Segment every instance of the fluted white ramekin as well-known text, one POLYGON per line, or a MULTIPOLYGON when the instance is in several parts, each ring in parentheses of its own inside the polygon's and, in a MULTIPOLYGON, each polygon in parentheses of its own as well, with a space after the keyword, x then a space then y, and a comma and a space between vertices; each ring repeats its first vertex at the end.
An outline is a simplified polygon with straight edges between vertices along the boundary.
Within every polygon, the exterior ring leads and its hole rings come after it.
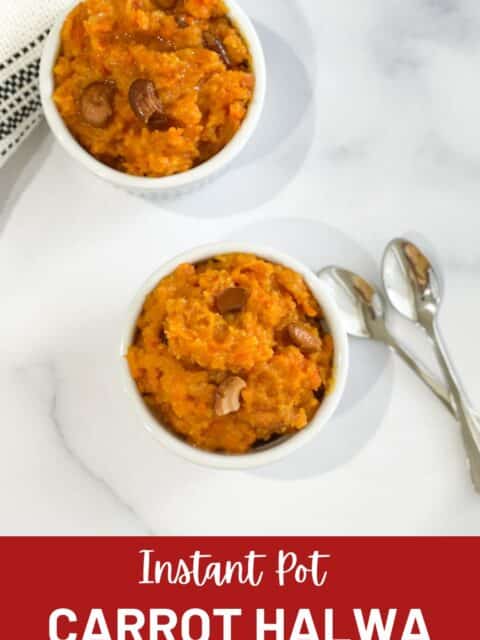
POLYGON ((203 246, 193 249, 173 259, 156 271, 140 288, 127 313, 118 358, 124 388, 144 427, 169 450, 196 464, 221 469, 247 469, 261 466, 275 462, 287 456, 299 448, 308 444, 328 422, 334 413, 343 395, 348 372, 349 354, 347 334, 339 311, 329 292, 311 270, 300 262, 273 249, 242 243, 217 243, 203 246), (147 296, 161 280, 173 272, 180 264, 189 263, 194 264, 215 256, 231 253, 249 253, 294 270, 302 276, 322 309, 334 341, 334 387, 328 392, 310 423, 302 430, 247 453, 235 455, 208 452, 188 444, 159 421, 149 410, 137 388, 129 370, 126 355, 135 335, 137 321, 147 296))
POLYGON ((70 133, 58 111, 53 99, 54 87, 53 71, 61 44, 61 32, 65 20, 72 7, 58 18, 47 39, 43 51, 40 70, 40 90, 43 109, 47 120, 55 137, 70 155, 94 174, 115 185, 140 194, 157 194, 170 196, 191 191, 221 174, 241 151, 252 137, 260 119, 265 100, 266 86, 266 70, 265 59, 261 43, 252 22, 235 0, 227 0, 229 16, 244 38, 250 50, 255 81, 254 95, 245 119, 239 130, 225 148, 205 163, 180 174, 159 178, 131 176, 111 168, 99 161, 85 150, 70 133))

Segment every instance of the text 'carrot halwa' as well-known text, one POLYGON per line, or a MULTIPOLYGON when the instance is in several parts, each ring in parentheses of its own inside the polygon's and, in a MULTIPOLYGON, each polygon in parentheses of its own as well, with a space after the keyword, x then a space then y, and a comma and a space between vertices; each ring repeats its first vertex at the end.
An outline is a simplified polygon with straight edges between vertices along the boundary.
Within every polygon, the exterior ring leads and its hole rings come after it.
POLYGON ((321 309, 301 276, 288 268, 248 254, 227 254, 195 265, 183 264, 159 283, 147 298, 137 322, 136 334, 127 356, 131 373, 147 405, 161 422, 186 439, 188 443, 206 450, 233 453, 243 453, 276 437, 297 432, 309 423, 332 384, 334 344, 321 309))
POLYGON ((233 137, 244 120, 253 95, 254 83, 249 50, 240 33, 228 17, 227 9, 222 0, 85 0, 72 10, 63 25, 60 53, 54 69, 55 84, 54 101, 70 132, 85 149, 100 161, 126 173, 138 176, 161 177, 186 171, 216 155, 233 137))

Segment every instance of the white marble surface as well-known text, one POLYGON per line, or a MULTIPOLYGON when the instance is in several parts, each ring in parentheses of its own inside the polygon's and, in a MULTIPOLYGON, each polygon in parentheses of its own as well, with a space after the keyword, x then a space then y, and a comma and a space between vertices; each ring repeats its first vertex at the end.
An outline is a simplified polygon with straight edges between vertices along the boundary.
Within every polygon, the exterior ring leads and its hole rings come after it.
POLYGON ((138 286, 162 261, 195 244, 233 236, 280 245, 316 267, 334 258, 371 276, 388 239, 410 231, 425 236, 443 265, 447 291, 441 319, 444 333, 473 400, 480 406, 478 319, 480 312, 480 142, 478 72, 480 60, 480 4, 474 0, 242 0, 258 25, 268 58, 270 85, 266 112, 257 137, 226 176, 197 194, 164 203, 147 202, 103 184, 72 163, 42 125, 0 173, 0 419, 0 534, 479 534, 480 500, 469 485, 458 428, 445 411, 399 362, 374 345, 354 344, 352 377, 345 401, 336 419, 313 447, 280 464, 252 473, 226 473, 197 468, 170 455, 145 433, 126 404, 117 379, 117 344, 125 308, 138 286))

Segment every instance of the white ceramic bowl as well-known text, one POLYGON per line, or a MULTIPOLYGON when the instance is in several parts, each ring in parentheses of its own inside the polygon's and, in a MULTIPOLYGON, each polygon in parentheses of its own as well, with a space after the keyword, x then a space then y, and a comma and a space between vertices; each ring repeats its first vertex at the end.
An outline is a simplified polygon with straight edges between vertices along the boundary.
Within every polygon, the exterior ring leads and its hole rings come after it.
POLYGON ((347 376, 349 358, 347 335, 339 312, 328 291, 311 270, 296 260, 273 249, 247 244, 219 243, 198 247, 171 260, 157 271, 143 284, 129 309, 121 342, 119 358, 124 387, 140 418, 147 430, 169 450, 196 464, 222 469, 248 469, 276 462, 309 442, 327 423, 338 406, 344 390, 347 376), (299 273, 304 279, 323 310, 333 337, 335 347, 334 364, 334 372, 335 382, 332 390, 327 395, 312 420, 303 430, 248 453, 236 455, 213 453, 196 448, 185 442, 157 420, 148 409, 130 373, 125 356, 133 339, 137 319, 142 309, 147 296, 163 278, 172 273, 180 264, 187 263, 193 264, 218 255, 238 252, 251 253, 275 263, 281 264, 299 273))
POLYGON ((252 136, 257 126, 264 106, 266 87, 266 68, 263 50, 255 29, 251 21, 235 0, 227 0, 230 17, 243 36, 250 50, 255 78, 255 86, 253 98, 246 117, 239 130, 225 148, 208 161, 186 172, 162 178, 153 178, 132 176, 115 170, 97 160, 85 150, 81 146, 70 133, 59 113, 53 100, 54 85, 53 70, 59 52, 62 26, 68 14, 78 2, 58 18, 47 39, 43 51, 40 69, 40 90, 43 109, 47 120, 54 135, 69 154, 85 167, 104 180, 133 192, 144 194, 158 194, 170 196, 190 191, 208 182, 226 168, 242 150, 252 136))

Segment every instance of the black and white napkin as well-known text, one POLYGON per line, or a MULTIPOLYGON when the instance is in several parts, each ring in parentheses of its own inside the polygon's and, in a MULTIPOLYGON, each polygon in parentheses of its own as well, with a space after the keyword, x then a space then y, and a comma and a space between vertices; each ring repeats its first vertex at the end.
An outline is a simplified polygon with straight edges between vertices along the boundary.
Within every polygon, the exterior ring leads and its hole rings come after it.
POLYGON ((42 118, 38 81, 38 77, 42 47, 50 27, 59 13, 72 4, 72 0, 1 0, 0 33, 0 168, 8 158, 42 118))

